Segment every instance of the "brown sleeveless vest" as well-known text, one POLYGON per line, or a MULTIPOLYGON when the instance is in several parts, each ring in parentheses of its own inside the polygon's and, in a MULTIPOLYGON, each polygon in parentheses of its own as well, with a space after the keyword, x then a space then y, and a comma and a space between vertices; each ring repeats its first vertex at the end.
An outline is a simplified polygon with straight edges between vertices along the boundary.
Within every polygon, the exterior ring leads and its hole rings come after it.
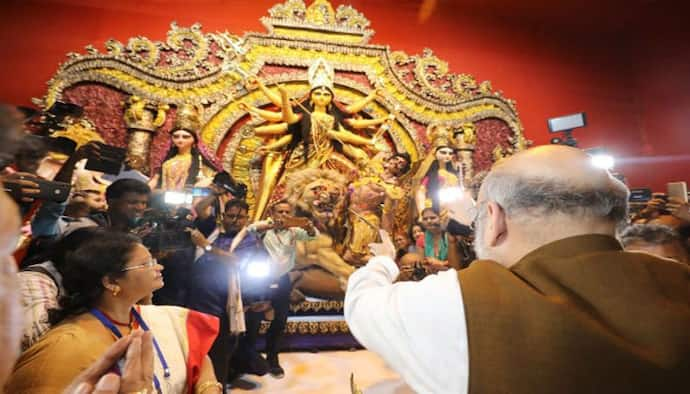
POLYGON ((616 239, 601 235, 586 235, 559 240, 533 251, 509 270, 492 261, 475 261, 469 268, 458 273, 464 301, 468 333, 469 355, 469 394, 488 393, 690 393, 690 269, 685 265, 646 254, 624 252, 616 239))

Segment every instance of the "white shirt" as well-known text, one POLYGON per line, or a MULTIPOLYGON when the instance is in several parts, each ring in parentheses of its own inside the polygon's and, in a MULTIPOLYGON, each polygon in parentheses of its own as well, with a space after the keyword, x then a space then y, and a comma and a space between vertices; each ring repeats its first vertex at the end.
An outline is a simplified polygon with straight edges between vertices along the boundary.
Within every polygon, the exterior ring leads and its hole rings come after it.
POLYGON ((297 227, 292 227, 280 230, 272 229, 265 231, 263 236, 257 229, 258 225, 262 225, 268 223, 267 221, 261 221, 251 224, 247 227, 248 231, 261 238, 262 236, 263 244, 273 260, 277 265, 276 272, 276 276, 281 276, 294 268, 296 256, 296 241, 302 241, 313 240, 320 234, 315 228, 315 233, 312 237, 304 229, 297 227))
POLYGON ((397 265, 390 257, 379 256, 371 259, 366 266, 359 269, 350 276, 344 304, 346 320, 352 333, 362 345, 380 355, 406 382, 417 393, 468 393, 469 363, 467 331, 461 290, 457 277, 457 271, 451 270, 432 275, 419 282, 401 282, 393 284, 399 273, 397 265))

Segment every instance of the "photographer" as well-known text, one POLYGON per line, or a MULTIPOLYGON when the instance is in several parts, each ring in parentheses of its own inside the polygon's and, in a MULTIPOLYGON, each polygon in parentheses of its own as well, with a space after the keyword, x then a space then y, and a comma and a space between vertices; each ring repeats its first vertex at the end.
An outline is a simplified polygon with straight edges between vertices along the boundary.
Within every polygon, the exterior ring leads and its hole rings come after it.
POLYGON ((292 204, 286 200, 282 200, 272 205, 270 220, 256 222, 248 226, 249 232, 261 238, 275 265, 271 275, 278 280, 278 287, 271 296, 271 303, 275 312, 275 316, 267 332, 266 345, 266 353, 271 375, 277 378, 282 378, 285 370, 280 366, 278 357, 279 349, 279 343, 282 338, 286 324, 290 301, 290 294, 292 286, 288 274, 295 264, 296 250, 296 242, 315 239, 318 235, 318 231, 309 219, 293 217, 294 209, 292 204))
MULTIPOLYGON (((54 237, 64 233, 73 221, 65 215, 65 211, 68 204, 67 200, 61 201, 45 200, 32 220, 31 224, 32 234, 34 238, 41 237, 54 237)), ((90 142, 82 146, 71 155, 65 162, 53 180, 55 182, 61 182, 67 184, 71 183, 76 163, 83 159, 91 157, 99 157, 100 153, 100 147, 98 143, 90 142)), ((31 178, 23 177, 26 180, 31 181, 31 178)))
MULTIPOLYGON (((239 291, 237 284, 239 266, 256 259, 268 257, 259 239, 244 231, 241 240, 237 240, 237 234, 247 225, 249 205, 243 200, 233 199, 224 204, 225 211, 221 220, 222 228, 215 232, 212 240, 206 238, 198 229, 190 230, 192 241, 203 253, 194 264, 189 277, 188 288, 187 307, 216 316, 220 319, 221 327, 220 332, 209 353, 217 376, 224 384, 229 374, 231 358, 234 356, 246 365, 246 371, 240 371, 264 376, 268 369, 266 362, 256 351, 256 339, 261 321, 261 315, 250 311, 244 314, 242 304, 249 306, 253 300, 249 293, 268 292, 268 283, 264 286, 258 283, 242 280, 243 291, 241 295, 236 293, 232 294, 230 288, 239 291), (246 328, 247 335, 237 345, 238 337, 246 328), (233 243, 237 244, 234 249, 234 254, 229 252, 233 243), (241 297, 243 302, 239 303, 237 297, 241 297), (260 287, 252 290, 251 286, 260 287), (233 353, 237 346, 237 354, 233 353)), ((240 372, 237 365, 233 365, 236 373, 240 372)))
POLYGON ((645 207, 632 217, 631 222, 634 224, 647 224, 664 225, 683 232, 690 226, 690 205, 686 202, 674 197, 669 197, 662 193, 654 193, 651 200, 648 201, 645 207))
POLYGON ((150 188, 143 182, 132 179, 119 179, 107 187, 106 192, 106 199, 108 207, 107 211, 102 213, 93 214, 88 217, 98 225, 104 227, 108 227, 118 231, 129 231, 135 228, 138 220, 142 217, 148 205, 151 192, 150 188))

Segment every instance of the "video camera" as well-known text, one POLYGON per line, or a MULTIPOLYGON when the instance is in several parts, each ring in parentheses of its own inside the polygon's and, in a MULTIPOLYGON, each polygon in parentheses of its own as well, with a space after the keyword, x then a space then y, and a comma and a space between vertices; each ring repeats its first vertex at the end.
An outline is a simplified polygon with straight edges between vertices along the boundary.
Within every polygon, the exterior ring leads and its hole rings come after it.
POLYGON ((217 186, 230 193, 234 198, 239 199, 245 199, 247 192, 247 186, 241 182, 237 182, 227 171, 223 171, 217 173, 214 177, 213 184, 217 186))
POLYGON ((193 227, 193 222, 191 219, 191 210, 184 208, 179 208, 173 211, 162 209, 148 209, 138 221, 134 232, 141 235, 142 242, 152 253, 161 252, 172 252, 194 248, 190 235, 187 229, 193 227))
MULTIPOLYGON (((199 197, 203 197, 211 195, 214 192, 208 188, 199 188, 196 187, 182 191, 169 191, 164 194, 164 200, 165 204, 171 205, 192 204, 194 198, 199 197)), ((245 199, 247 192, 247 188, 245 184, 235 181, 230 174, 225 171, 216 174, 213 179, 213 184, 225 191, 229 192, 235 199, 245 199)))

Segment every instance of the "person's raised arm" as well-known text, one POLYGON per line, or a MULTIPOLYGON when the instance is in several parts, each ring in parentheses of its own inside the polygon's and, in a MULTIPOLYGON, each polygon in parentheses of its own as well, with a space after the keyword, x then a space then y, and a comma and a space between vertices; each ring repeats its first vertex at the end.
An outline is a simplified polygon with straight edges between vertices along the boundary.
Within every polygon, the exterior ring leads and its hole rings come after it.
POLYGON ((344 305, 346 321, 355 338, 366 348, 378 354, 417 392, 437 393, 442 392, 467 393, 469 365, 465 319, 461 293, 456 270, 451 270, 430 276, 419 282, 403 282, 393 283, 399 274, 399 270, 394 260, 395 248, 387 233, 381 230, 382 243, 369 245, 375 256, 363 267, 354 272, 349 278, 344 305), (447 365, 454 365, 450 370, 447 365))

